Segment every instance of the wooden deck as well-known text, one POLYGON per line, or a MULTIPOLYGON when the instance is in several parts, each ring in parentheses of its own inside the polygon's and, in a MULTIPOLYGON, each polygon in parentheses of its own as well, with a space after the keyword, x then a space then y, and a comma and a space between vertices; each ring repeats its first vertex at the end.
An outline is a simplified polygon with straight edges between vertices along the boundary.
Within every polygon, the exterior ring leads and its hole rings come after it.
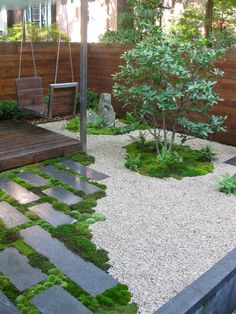
POLYGON ((77 140, 50 131, 37 126, 31 125, 24 121, 12 120, 7 121, 0 121, 0 172, 9 169, 57 157, 80 150, 80 142, 77 140))

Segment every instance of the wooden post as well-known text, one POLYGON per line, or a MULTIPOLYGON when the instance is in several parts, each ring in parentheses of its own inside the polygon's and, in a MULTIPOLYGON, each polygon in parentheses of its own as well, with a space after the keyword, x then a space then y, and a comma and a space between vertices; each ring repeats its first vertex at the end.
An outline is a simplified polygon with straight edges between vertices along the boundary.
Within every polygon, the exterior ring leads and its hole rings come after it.
POLYGON ((87 34, 88 12, 88 0, 81 0, 81 38, 80 61, 80 136, 81 150, 84 152, 88 151, 87 150, 87 128, 86 130, 87 122, 87 76, 88 58, 87 53, 88 49, 87 40, 87 34))

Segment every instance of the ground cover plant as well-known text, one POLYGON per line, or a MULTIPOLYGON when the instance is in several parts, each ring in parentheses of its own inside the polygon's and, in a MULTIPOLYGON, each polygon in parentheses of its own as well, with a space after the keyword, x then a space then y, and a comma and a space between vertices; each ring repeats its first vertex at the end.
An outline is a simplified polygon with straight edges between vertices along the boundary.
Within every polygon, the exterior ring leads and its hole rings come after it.
POLYGON ((33 226, 39 226, 48 232, 53 237, 64 243, 67 248, 80 256, 84 259, 93 263, 106 272, 110 268, 107 252, 101 248, 97 248, 92 241, 92 235, 90 225, 105 220, 104 216, 95 212, 95 208, 98 199, 105 196, 106 185, 100 183, 94 182, 85 177, 63 167, 58 163, 67 159, 77 161, 84 165, 88 165, 95 161, 93 157, 83 153, 77 153, 36 164, 0 173, 0 178, 6 177, 39 196, 39 200, 26 204, 20 204, 12 197, 2 190, 0 190, 0 202, 4 201, 8 203, 32 221, 8 229, 0 219, 0 250, 4 250, 8 247, 14 247, 22 254, 26 256, 31 266, 38 268, 48 275, 46 279, 21 292, 14 286, 6 276, 0 273, 0 288, 4 293, 17 307, 24 314, 35 314, 40 313, 31 302, 31 298, 41 292, 46 290, 55 285, 59 285, 81 302, 94 313, 115 313, 113 314, 123 313, 132 314, 137 313, 137 306, 130 303, 131 295, 127 286, 119 283, 115 286, 94 297, 90 295, 63 273, 45 256, 39 253, 32 247, 25 243, 19 232, 24 229, 33 226), (67 172, 72 174, 76 177, 87 181, 100 187, 101 191, 88 195, 76 190, 72 187, 46 174, 38 168, 41 165, 52 165, 67 172), (66 224, 56 227, 43 220, 35 213, 30 210, 30 207, 45 202, 51 203, 56 210, 61 211, 75 219, 73 224, 66 224), (77 195, 82 197, 82 201, 70 206, 56 200, 42 193, 44 189, 53 187, 60 186, 77 195), (41 187, 35 187, 16 176, 20 173, 28 171, 38 174, 48 180, 48 184, 41 187))
POLYGON ((212 158, 212 151, 208 148, 204 148, 201 150, 193 150, 188 146, 178 145, 174 144, 174 149, 171 151, 161 148, 161 152, 157 157, 156 152, 155 141, 148 141, 144 143, 140 143, 140 140, 126 146, 125 147, 127 154, 125 158, 125 166, 129 169, 140 173, 140 174, 159 178, 172 177, 179 179, 186 176, 193 176, 204 175, 213 171, 212 158), (210 150, 209 154, 205 153, 210 150))
MULTIPOLYGON (((142 123, 136 119, 135 115, 133 113, 127 112, 125 118, 123 119, 119 119, 117 122, 118 126, 108 126, 104 124, 102 120, 98 117, 93 123, 89 123, 87 126, 87 130, 88 134, 93 135, 120 135, 129 133, 136 130, 143 130, 147 128, 146 124, 142 123)), ((77 117, 66 122, 65 128, 70 131, 70 132, 75 133, 79 132, 80 128, 80 119, 81 118, 77 117)))

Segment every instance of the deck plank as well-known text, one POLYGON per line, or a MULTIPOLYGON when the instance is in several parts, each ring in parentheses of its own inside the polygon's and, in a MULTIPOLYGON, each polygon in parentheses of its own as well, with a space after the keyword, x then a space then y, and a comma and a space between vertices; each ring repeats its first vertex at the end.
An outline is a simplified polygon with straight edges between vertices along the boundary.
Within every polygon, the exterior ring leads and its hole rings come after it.
POLYGON ((24 121, 14 120, 10 120, 6 121, 0 121, 0 172, 3 171, 25 165, 38 162, 52 158, 54 158, 78 151, 80 150, 80 144, 79 140, 73 139, 31 124, 24 121))

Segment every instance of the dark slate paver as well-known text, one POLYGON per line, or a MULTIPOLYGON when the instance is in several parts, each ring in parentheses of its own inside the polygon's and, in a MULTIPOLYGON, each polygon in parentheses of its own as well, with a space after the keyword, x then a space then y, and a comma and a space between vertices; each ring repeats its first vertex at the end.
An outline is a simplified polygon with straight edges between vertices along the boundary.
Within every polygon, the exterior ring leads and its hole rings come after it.
POLYGON ((43 191, 43 193, 56 199, 61 202, 66 203, 64 204, 70 205, 75 204, 83 200, 78 196, 69 191, 68 191, 61 187, 52 187, 54 188, 50 188, 43 191))
POLYGON ((224 163, 229 164, 235 166, 236 166, 236 157, 234 157, 225 161, 224 162, 224 163))
POLYGON ((37 174, 30 171, 26 171, 28 172, 23 172, 18 174, 17 177, 18 177, 22 179, 32 185, 38 187, 50 184, 50 182, 46 179, 42 177, 37 174))
POLYGON ((42 313, 47 314, 66 314, 64 313, 73 314, 88 314, 93 313, 88 309, 80 302, 72 296, 66 291, 62 288, 58 286, 54 286, 33 297, 31 301, 42 313))
POLYGON ((39 169, 47 174, 52 177, 59 180, 68 185, 72 186, 74 189, 82 191, 86 194, 91 194, 96 192, 101 191, 101 189, 77 177, 76 177, 65 171, 61 170, 54 166, 49 165, 49 166, 40 167, 39 169))
POLYGON ((27 258, 23 255, 19 253, 17 249, 9 247, 4 250, 0 252, 0 272, 9 278, 11 282, 15 285, 18 290, 22 291, 39 282, 47 278, 47 275, 40 270, 31 266, 28 262, 27 258))
POLYGON ((2 202, 0 202, 0 217, 3 221, 6 226, 10 228, 17 226, 30 221, 30 219, 29 219, 16 209, 6 202, 4 201, 2 202))
POLYGON ((3 314, 20 314, 19 310, 18 310, 12 302, 0 291, 0 313, 3 314))
POLYGON ((65 247, 65 245, 58 240, 52 237, 49 233, 38 226, 34 226, 20 231, 20 233, 24 239, 25 242, 37 250, 38 252, 43 254, 48 257, 53 264, 54 264, 66 275, 90 294, 94 296, 103 292, 107 289, 112 287, 117 284, 117 281, 108 274, 100 269, 96 266, 90 262, 84 261, 82 258, 75 254, 65 247))
POLYGON ((4 177, 5 178, 0 178, 0 189, 1 189, 14 198, 21 204, 26 204, 35 201, 39 199, 39 196, 29 191, 23 187, 18 184, 14 182, 9 180, 8 178, 4 177))
POLYGON ((68 215, 64 214, 64 213, 54 209, 52 205, 49 203, 41 203, 43 204, 38 204, 30 208, 29 209, 37 214, 38 216, 52 225, 56 227, 56 226, 64 224, 71 224, 74 220, 74 218, 73 218, 68 215))
POLYGON ((67 160, 61 163, 62 166, 66 167, 66 168, 74 171, 81 175, 82 175, 96 181, 100 181, 105 179, 109 177, 108 175, 104 174, 93 169, 89 167, 83 165, 77 162, 71 160, 67 160))

